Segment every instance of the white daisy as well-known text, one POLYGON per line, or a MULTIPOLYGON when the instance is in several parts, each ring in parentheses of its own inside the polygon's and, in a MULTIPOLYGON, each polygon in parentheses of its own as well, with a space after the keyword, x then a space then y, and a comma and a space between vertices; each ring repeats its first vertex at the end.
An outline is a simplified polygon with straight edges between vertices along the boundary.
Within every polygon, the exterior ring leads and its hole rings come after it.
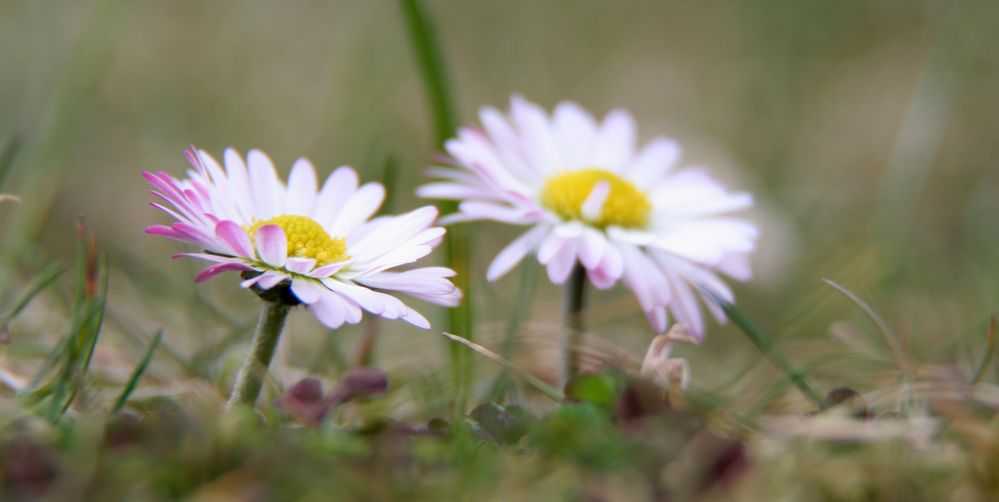
MULTIPOLYGON (((634 119, 627 112, 615 109, 601 123, 573 102, 559 103, 551 116, 536 105, 514 95, 508 117, 490 106, 480 111, 481 128, 465 127, 445 146, 456 167, 434 167, 428 172, 443 180, 420 187, 417 194, 430 198, 460 200, 459 212, 445 218, 445 222, 485 219, 532 227, 500 252, 488 269, 487 278, 495 281, 533 251, 555 284, 564 283, 577 262, 583 265, 593 285, 606 290, 620 278, 634 292, 654 329, 661 333, 667 328, 668 311, 700 340, 706 328, 696 298, 703 287, 730 303, 734 296, 718 274, 745 281, 750 277, 749 256, 754 249, 757 230, 754 225, 726 214, 753 205, 750 194, 729 192, 701 168, 675 168, 682 150, 674 140, 660 136, 636 151, 634 119)), ((719 321, 724 321, 723 312, 709 300, 707 304, 719 321)))
POLYGON ((430 205, 402 215, 371 218, 380 206, 386 193, 381 183, 358 184, 358 176, 352 168, 344 166, 334 171, 319 190, 314 167, 307 159, 298 159, 291 168, 287 186, 280 180, 269 157, 257 150, 250 150, 245 161, 234 149, 225 150, 225 170, 204 151, 192 149, 185 153, 195 169, 189 170, 187 179, 178 180, 163 172, 143 174, 156 189, 150 191, 167 204, 151 203, 177 220, 169 226, 155 225, 146 229, 148 233, 195 244, 205 251, 178 255, 215 262, 196 277, 198 283, 226 271, 244 271, 242 287, 268 291, 280 285, 288 286, 295 300, 309 307, 320 322, 331 328, 361 321, 362 309, 384 318, 405 320, 424 329, 430 326, 426 318, 385 291, 404 293, 437 305, 456 306, 462 293, 447 279, 455 273, 444 267, 424 267, 399 272, 390 269, 415 262, 430 253, 446 232, 443 228, 432 226, 438 211, 430 205))

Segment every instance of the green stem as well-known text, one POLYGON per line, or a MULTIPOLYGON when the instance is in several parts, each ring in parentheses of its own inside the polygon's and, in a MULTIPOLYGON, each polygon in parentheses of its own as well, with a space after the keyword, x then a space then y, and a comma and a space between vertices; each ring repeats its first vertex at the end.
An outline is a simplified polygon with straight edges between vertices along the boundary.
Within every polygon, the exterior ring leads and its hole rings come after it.
POLYGON ((288 314, 292 306, 280 301, 265 302, 260 314, 250 349, 238 374, 235 385, 227 405, 227 410, 231 411, 240 406, 254 406, 261 390, 266 373, 276 348, 288 314))
MULTIPOLYGON (((432 112, 435 134, 435 146, 440 149, 448 139, 453 136, 457 127, 455 108, 448 87, 443 57, 433 26, 420 0, 400 0, 399 2, 419 70, 424 81, 428 101, 432 112)), ((473 298, 469 280, 469 236, 466 228, 451 227, 444 245, 444 260, 456 273, 454 283, 464 294, 463 301, 459 306, 448 311, 448 331, 473 340, 473 298)), ((455 346, 451 345, 449 354, 452 373, 454 393, 452 397, 456 415, 463 415, 467 396, 467 386, 473 372, 470 359, 455 346)), ((439 204, 442 213, 451 213, 457 211, 457 202, 446 201, 439 204)))
POLYGON ((565 366, 564 381, 568 382, 579 370, 580 364, 579 360, 581 339, 585 326, 582 312, 585 307, 586 271, 581 265, 577 264, 572 272, 564 290, 563 305, 564 324, 568 332, 564 348, 565 366))
POLYGON ((399 0, 421 74, 425 83, 428 98, 433 114, 435 129, 435 143, 441 147, 447 139, 453 136, 457 125, 453 104, 450 98, 442 55, 435 32, 420 0, 399 0))

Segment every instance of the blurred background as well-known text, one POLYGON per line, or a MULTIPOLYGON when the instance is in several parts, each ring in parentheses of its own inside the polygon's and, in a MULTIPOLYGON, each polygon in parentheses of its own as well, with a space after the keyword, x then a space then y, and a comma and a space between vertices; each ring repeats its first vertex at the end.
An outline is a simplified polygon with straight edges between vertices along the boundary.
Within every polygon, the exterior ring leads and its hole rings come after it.
MULTIPOLYGON (((979 360, 987 319, 999 299, 999 8, 995 1, 770 0, 756 1, 427 1, 437 29, 460 121, 470 124, 483 104, 505 108, 513 92, 551 108, 560 100, 573 99, 599 116, 619 106, 637 116, 641 141, 666 133, 685 145, 685 163, 707 166, 733 188, 754 192, 758 205, 751 217, 762 226, 755 280, 735 287, 740 309, 771 334, 790 357, 813 372, 822 387, 869 384, 892 364, 873 329, 855 305, 819 280, 830 277, 865 298, 894 328, 914 358, 971 366, 979 360)), ((225 147, 264 149, 284 173, 297 157, 307 156, 324 175, 342 163, 357 166, 365 179, 390 182, 392 212, 423 205, 412 193, 436 153, 431 115, 400 11, 396 2, 332 1, 266 2, 262 1, 0 0, 0 136, 19 140, 19 154, 0 188, 22 197, 22 203, 0 205, 4 289, 20 283, 52 260, 73 264, 75 215, 83 213, 112 266, 109 316, 99 353, 112 380, 126 377, 150 333, 162 325, 167 333, 149 382, 171 382, 200 361, 222 376, 235 369, 257 306, 232 275, 195 287, 196 264, 169 260, 184 245, 144 235, 143 228, 167 219, 149 206, 142 170, 186 171, 182 150, 192 143, 219 156, 225 147)), ((396 323, 365 324, 328 335, 310 315, 295 314, 279 368, 288 373, 331 374, 352 358, 366 331, 380 330, 376 364, 394 373, 445 379, 446 345, 439 336, 396 323)), ((769 385, 774 373, 735 327, 712 325, 705 345, 678 349, 692 363, 694 384, 720 390, 734 399, 769 385)), ((494 349, 501 344, 518 294, 518 272, 491 284, 481 279, 492 257, 517 230, 485 222, 472 229, 476 339, 494 349)), ((610 358, 640 359, 652 335, 628 290, 592 293, 587 345, 610 358)), ((516 330, 523 343, 519 362, 552 377, 558 372, 559 291, 537 274, 529 320, 516 330)), ((42 354, 64 327, 51 300, 33 306, 11 331, 10 354, 42 354)), ((477 361, 477 373, 495 372, 490 362, 477 361)))

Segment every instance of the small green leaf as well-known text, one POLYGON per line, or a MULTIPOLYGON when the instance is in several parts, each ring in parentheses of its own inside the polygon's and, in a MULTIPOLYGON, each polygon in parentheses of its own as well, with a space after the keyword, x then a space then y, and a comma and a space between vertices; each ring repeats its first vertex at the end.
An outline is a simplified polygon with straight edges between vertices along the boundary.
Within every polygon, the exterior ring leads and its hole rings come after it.
POLYGON ((617 376, 609 372, 591 373, 577 374, 566 384, 565 393, 568 399, 575 401, 593 403, 605 409, 612 408, 617 398, 618 380, 617 376))
POLYGON ((522 407, 514 405, 507 408, 492 402, 480 405, 473 410, 470 415, 482 431, 495 441, 504 444, 510 444, 514 443, 527 434, 530 425, 535 419, 522 407))

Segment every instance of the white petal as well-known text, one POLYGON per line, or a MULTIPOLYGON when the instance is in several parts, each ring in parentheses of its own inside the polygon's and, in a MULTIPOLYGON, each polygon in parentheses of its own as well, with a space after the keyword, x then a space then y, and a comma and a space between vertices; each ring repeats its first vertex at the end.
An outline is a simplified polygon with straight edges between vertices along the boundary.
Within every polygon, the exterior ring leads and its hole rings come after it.
POLYGON ((390 252, 380 256, 373 260, 362 263, 356 262, 351 266, 349 271, 343 272, 340 275, 347 277, 355 277, 377 273, 391 268, 406 264, 412 263, 431 253, 434 247, 428 245, 404 245, 396 248, 390 252))
POLYGON ((428 320, 418 312, 411 308, 407 307, 407 309, 402 319, 414 325, 423 329, 429 330, 431 326, 428 320))
POLYGON ((345 308, 345 321, 350 324, 358 324, 362 318, 362 309, 354 301, 347 297, 341 297, 341 299, 345 308))
POLYGON ((728 192, 725 187, 701 169, 686 169, 667 178, 655 186, 650 195, 657 213, 667 214, 673 217, 682 216, 706 216, 746 209, 754 204, 750 194, 728 192))
POLYGON ((536 171, 529 166, 520 147, 520 139, 512 126, 496 108, 485 107, 480 110, 479 118, 487 134, 496 146, 496 154, 516 177, 523 179, 528 179, 537 175, 536 171))
POLYGON ((475 199, 499 201, 504 200, 499 194, 487 190, 481 187, 472 187, 456 183, 446 182, 438 182, 424 185, 417 188, 416 195, 422 198, 453 200, 475 199))
POLYGON ((594 229, 588 228, 583 234, 580 242, 579 251, 579 257, 581 262, 585 268, 590 269, 597 267, 603 257, 608 244, 602 233, 594 229))
POLYGON ((247 289, 253 286, 259 282, 259 281, 263 276, 262 274, 250 278, 240 282, 240 286, 245 289, 247 289))
POLYGON ((230 220, 222 220, 215 228, 215 235, 231 247, 233 254, 245 258, 251 258, 254 256, 252 243, 245 230, 238 224, 230 220))
POLYGON ((320 223, 326 229, 331 228, 345 203, 358 188, 358 177, 354 169, 348 166, 341 166, 330 175, 325 182, 317 198, 313 215, 313 219, 320 223))
POLYGON ((599 289, 610 289, 624 273, 624 264, 621 252, 611 242, 607 243, 600 261, 595 267, 588 269, 588 275, 591 281, 599 289))
POLYGON ((550 230, 547 226, 536 226, 520 236, 503 249, 495 258, 490 265, 487 272, 487 280, 492 281, 496 280, 507 272, 523 259, 526 254, 536 247, 550 230))
POLYGON ((385 196, 385 189, 380 183, 367 183, 359 188, 346 202, 333 223, 328 230, 331 235, 349 236, 351 232, 371 217, 381 205, 385 196))
POLYGON ((584 201, 581 207, 581 214, 584 220, 591 221, 597 220, 601 214, 605 203, 610 193, 610 184, 604 180, 596 183, 590 193, 584 201))
POLYGON ((725 256, 717 265, 717 269, 735 279, 741 281, 748 281, 752 276, 750 261, 748 255, 734 253, 725 256))
POLYGON ((284 266, 288 271, 299 274, 307 274, 312 270, 316 263, 316 259, 301 257, 288 257, 284 266))
POLYGON ((268 290, 276 286, 288 278, 286 275, 273 271, 268 271, 261 275, 256 284, 262 289, 268 290))
POLYGON ((681 155, 681 148, 677 142, 671 139, 661 137, 651 141, 647 145, 631 163, 625 173, 631 182, 640 187, 648 187, 655 183, 671 169, 675 166, 681 155))
POLYGON ((284 206, 284 213, 289 214, 311 216, 314 208, 317 192, 317 183, 315 170, 312 164, 306 159, 300 158, 293 164, 289 176, 287 192, 284 206))
POLYGON ((555 141, 547 115, 540 107, 523 99, 519 96, 514 96, 511 100, 511 116, 514 124, 517 128, 531 166, 537 171, 547 173, 559 168, 563 162, 555 141))
POLYGON ((224 155, 224 160, 229 181, 228 189, 232 192, 237 214, 241 221, 250 221, 254 216, 248 171, 246 166, 240 154, 235 150, 231 148, 226 148, 224 155))
POLYGON ((270 266, 279 268, 284 266, 287 256, 287 238, 283 230, 277 225, 270 224, 260 227, 256 232, 255 237, 257 252, 261 260, 270 266))
POLYGON ((459 131, 458 139, 445 142, 445 148, 460 164, 476 174, 489 186, 499 190, 506 191, 526 192, 539 182, 538 176, 534 175, 519 177, 510 170, 509 166, 498 157, 495 146, 477 129, 463 128, 459 131))
POLYGON ((417 269, 404 272, 383 272, 359 279, 358 283, 377 289, 398 291, 426 296, 442 296, 451 294, 455 289, 454 285, 445 278, 434 274, 434 271, 447 271, 450 276, 454 274, 451 270, 440 267, 430 267, 423 269, 417 269))
POLYGON ((729 253, 747 253, 754 250, 757 233, 756 227, 744 221, 728 218, 700 218, 683 221, 679 221, 666 225, 652 246, 702 263, 716 265, 729 253))
POLYGON ((642 230, 636 230, 621 228, 623 227, 609 226, 607 230, 608 237, 613 241, 629 243, 638 246, 646 246, 655 242, 656 236, 654 233, 642 230))
POLYGON ((630 161, 634 153, 635 131, 634 120, 628 112, 619 109, 611 112, 604 120, 597 134, 593 148, 593 159, 596 166, 618 172, 622 171, 630 161))
POLYGON ((565 167, 575 169, 594 167, 592 152, 597 130, 597 124, 592 116, 575 103, 571 102, 563 102, 556 106, 553 115, 553 128, 564 158, 565 167))
POLYGON ((272 162, 264 153, 258 150, 252 150, 248 153, 247 160, 249 171, 249 178, 255 215, 257 219, 264 220, 272 218, 281 214, 283 210, 281 206, 282 198, 285 189, 283 184, 278 177, 272 162))
POLYGON ((515 207, 472 200, 462 202, 459 206, 459 210, 469 217, 476 219, 488 219, 501 222, 515 224, 524 224, 537 221, 541 214, 527 212, 521 207, 515 207))
POLYGON ((323 278, 331 276, 345 267, 353 263, 352 259, 334 263, 315 268, 306 274, 314 278, 323 278))
POLYGON ((654 332, 659 333, 663 333, 666 331, 668 323, 668 315, 666 309, 663 307, 656 307, 646 312, 646 315, 654 332))
POLYGON ((569 240, 553 232, 548 235, 541 243, 538 249, 537 256, 540 263, 546 266, 553 258, 566 244, 569 240))
POLYGON ((292 280, 291 290, 300 301, 305 304, 313 304, 319 300, 325 289, 319 286, 312 281, 304 279, 297 278, 292 280))
POLYGON ((340 327, 346 319, 347 313, 347 308, 342 299, 332 292, 326 291, 319 298, 316 302, 310 305, 311 310, 316 317, 322 324, 331 329, 336 329, 340 327))
POLYGON ((658 306, 666 305, 670 299, 670 292, 666 277, 656 264, 644 252, 629 244, 620 243, 616 246, 621 252, 624 265, 623 276, 624 282, 634 293, 644 311, 648 312, 658 306))
POLYGON ((364 287, 346 282, 337 281, 332 279, 323 279, 322 283, 330 289, 353 300, 364 309, 376 315, 382 315, 395 299, 388 295, 382 294, 364 287))
POLYGON ((671 263, 675 260, 662 253, 655 253, 655 257, 668 281, 672 296, 669 307, 678 321, 686 325, 690 332, 699 340, 703 339, 705 327, 703 318, 699 309, 695 293, 689 284, 671 263))
MULTIPOLYGON (((348 243, 351 255, 359 262, 368 261, 389 252, 405 243, 426 229, 435 220, 438 212, 434 206, 425 206, 405 214, 381 219, 369 229, 365 229, 366 234, 363 238, 348 243)), ((434 230, 435 236, 427 234, 425 242, 436 238, 445 233, 443 229, 434 230)))
POLYGON ((576 264, 576 241, 566 241, 559 251, 550 261, 547 265, 547 270, 550 280, 556 284, 562 284, 566 280, 576 264))

